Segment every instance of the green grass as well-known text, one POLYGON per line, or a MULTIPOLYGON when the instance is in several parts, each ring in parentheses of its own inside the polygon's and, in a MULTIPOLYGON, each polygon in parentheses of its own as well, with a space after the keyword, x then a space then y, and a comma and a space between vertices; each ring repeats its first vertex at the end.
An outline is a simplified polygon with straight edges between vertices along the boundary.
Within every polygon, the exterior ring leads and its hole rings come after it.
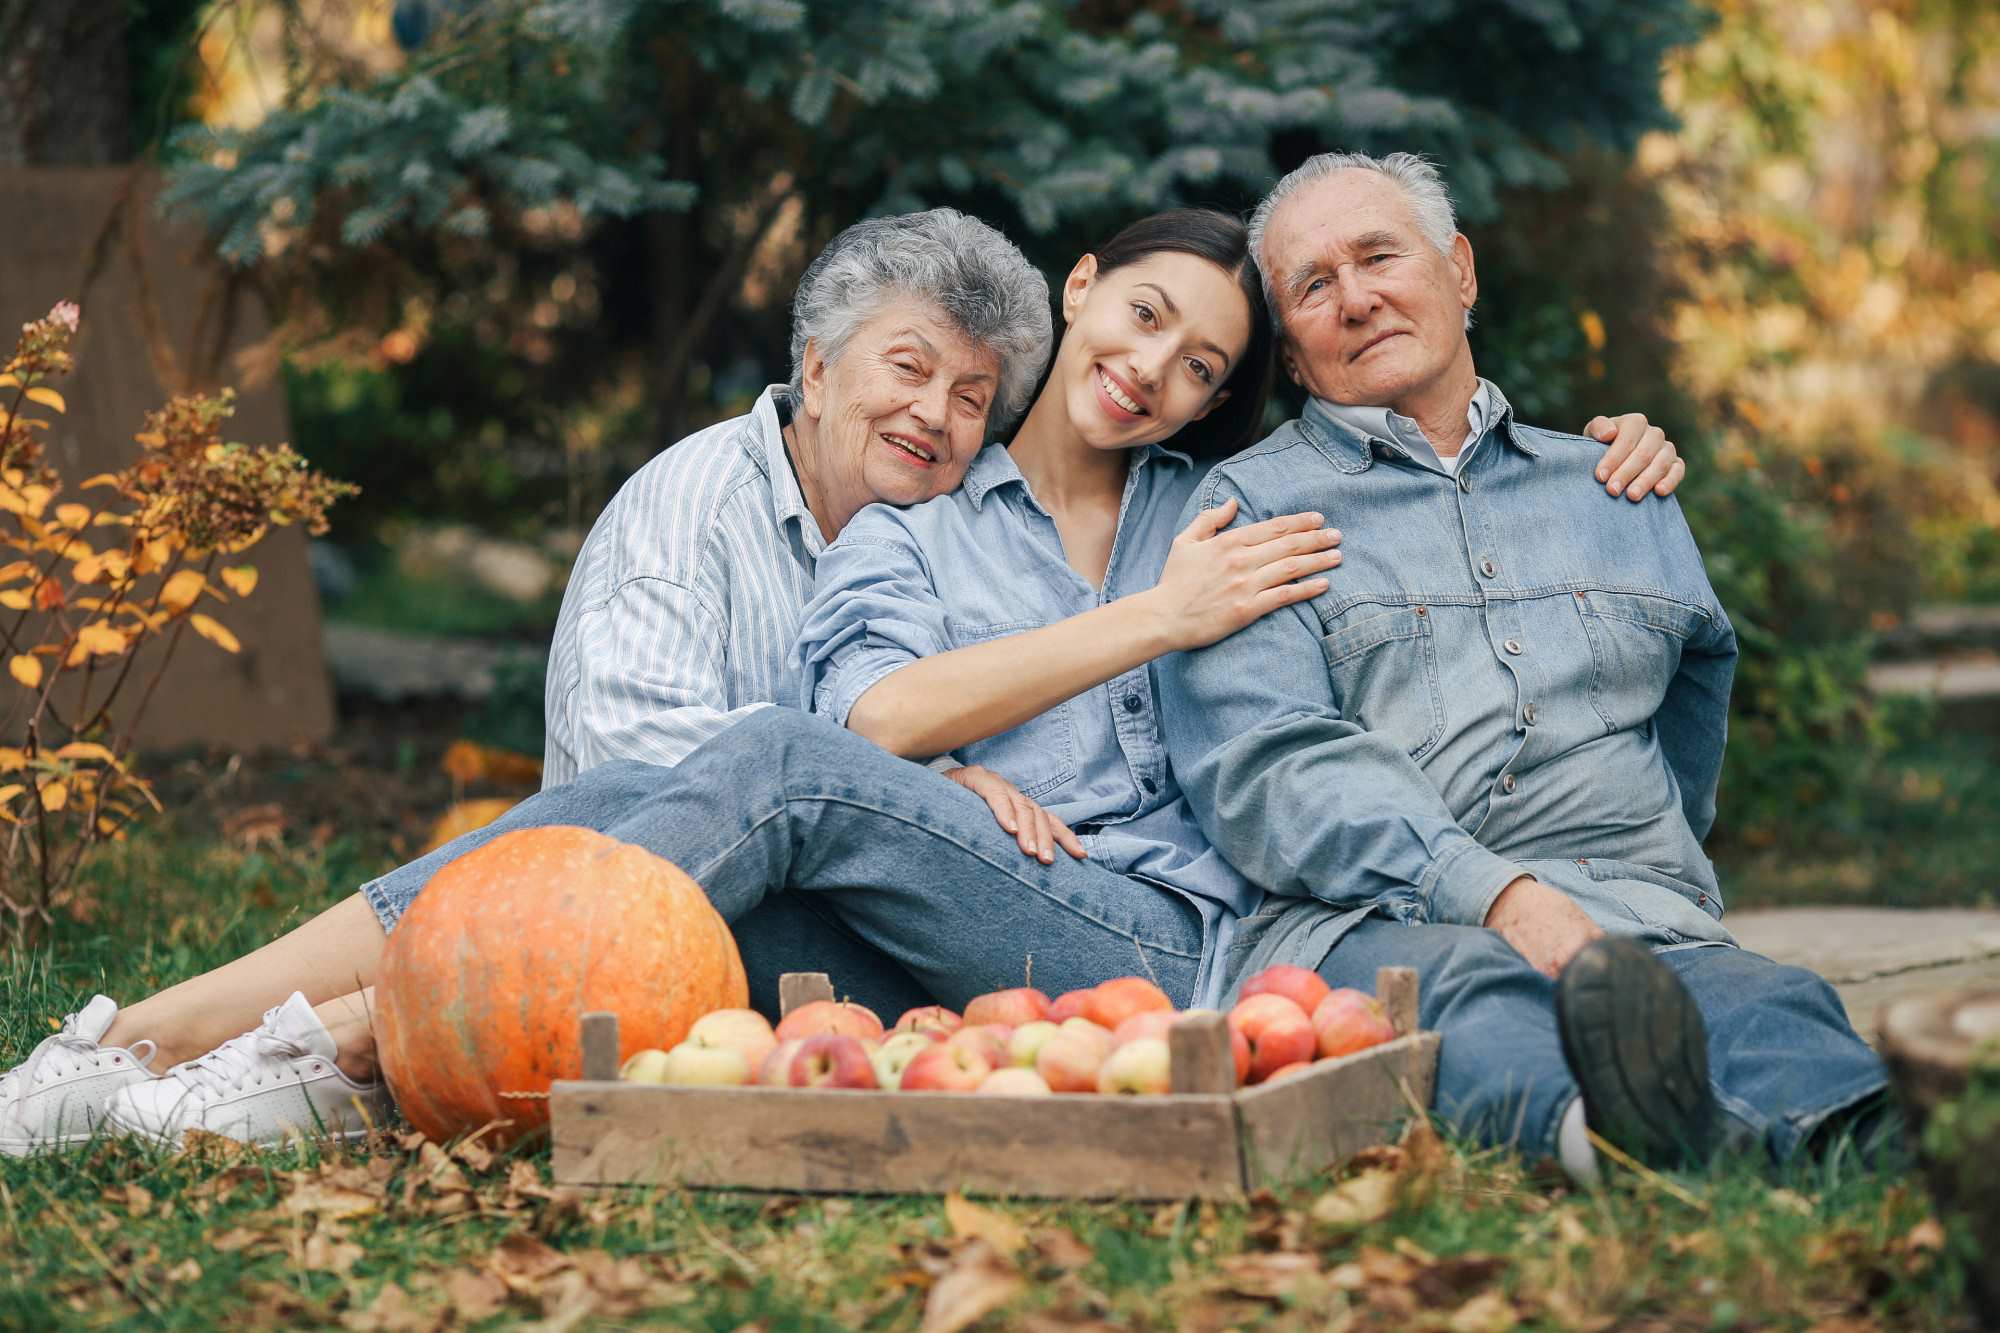
MULTIPOLYGON (((1515 1157, 1419 1143, 1352 1167, 1394 1187, 1386 1216, 1344 1229, 1315 1221, 1312 1207, 1346 1176, 1311 1179, 1240 1206, 996 1204, 952 1222, 940 1199, 829 1199, 672 1194, 560 1199, 548 1191, 545 1153, 506 1161, 390 1140, 373 1152, 322 1157, 313 1151, 172 1155, 112 1142, 66 1157, 0 1163, 0 1327, 105 1326, 434 1328, 458 1322, 498 1328, 547 1318, 556 1327, 648 1324, 711 1329, 918 1328, 929 1302, 991 1308, 989 1327, 1496 1329, 1506 1327, 1968 1328, 1959 1261, 1943 1251, 1927 1198, 1906 1163, 1863 1171, 1847 1158, 1775 1172, 1743 1161, 1667 1181, 1624 1175, 1599 1194, 1576 1194, 1529 1175, 1515 1157)), ((387 863, 383 849, 345 842, 244 852, 213 836, 164 823, 109 853, 96 869, 93 918, 66 926, 55 947, 0 956, 0 1064, 15 1061, 95 989, 128 999, 239 954, 330 902, 387 863)))

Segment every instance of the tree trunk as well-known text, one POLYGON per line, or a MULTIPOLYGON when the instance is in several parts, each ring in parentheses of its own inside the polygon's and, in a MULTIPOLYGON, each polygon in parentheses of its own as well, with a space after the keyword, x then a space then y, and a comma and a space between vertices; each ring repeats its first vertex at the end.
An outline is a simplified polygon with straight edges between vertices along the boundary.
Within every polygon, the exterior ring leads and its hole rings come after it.
POLYGON ((97 0, 0 0, 0 167, 110 165, 128 161, 131 151, 131 72, 126 40, 128 5, 97 0))

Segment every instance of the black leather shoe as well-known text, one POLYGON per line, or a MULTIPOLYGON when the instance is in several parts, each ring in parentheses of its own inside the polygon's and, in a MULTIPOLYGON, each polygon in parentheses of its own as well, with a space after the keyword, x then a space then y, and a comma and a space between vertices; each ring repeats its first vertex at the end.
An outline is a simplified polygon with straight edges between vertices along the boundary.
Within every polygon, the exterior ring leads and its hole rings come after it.
POLYGON ((1555 1012, 1565 1058, 1581 1090, 1588 1126, 1603 1138, 1648 1166, 1669 1168, 1702 1164, 1715 1149, 1719 1115, 1709 1081, 1705 1025, 1695 1002, 1678 976, 1649 950, 1628 938, 1604 937, 1583 948, 1557 979, 1555 1012))

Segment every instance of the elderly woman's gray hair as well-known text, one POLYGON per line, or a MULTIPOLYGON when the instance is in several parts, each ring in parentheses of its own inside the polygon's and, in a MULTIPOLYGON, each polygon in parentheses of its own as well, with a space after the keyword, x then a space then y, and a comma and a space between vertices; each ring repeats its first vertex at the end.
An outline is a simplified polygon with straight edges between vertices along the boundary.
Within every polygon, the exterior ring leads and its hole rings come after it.
MULTIPOLYGON (((1420 155, 1397 151, 1381 158, 1353 152, 1328 152, 1314 156, 1283 177, 1258 204, 1247 225, 1249 250, 1262 278, 1268 305, 1274 322, 1279 318, 1279 307, 1263 257, 1263 244, 1270 221, 1285 200, 1311 183, 1343 170, 1375 171, 1395 182, 1403 190, 1422 236, 1441 254, 1449 255, 1456 232, 1455 210, 1447 187, 1437 166, 1420 155)), ((1471 314, 1467 311, 1466 324, 1470 328, 1471 314)))
POLYGON ((801 391, 805 348, 810 339, 827 362, 837 362, 854 332, 895 300, 929 303, 968 339, 991 348, 1000 359, 1000 379, 988 429, 1003 430, 1025 412, 1049 358, 1053 337, 1050 293, 1045 279, 1013 244, 991 226, 947 207, 922 212, 865 220, 842 230, 810 265, 801 280, 794 305, 791 333, 792 388, 801 391))

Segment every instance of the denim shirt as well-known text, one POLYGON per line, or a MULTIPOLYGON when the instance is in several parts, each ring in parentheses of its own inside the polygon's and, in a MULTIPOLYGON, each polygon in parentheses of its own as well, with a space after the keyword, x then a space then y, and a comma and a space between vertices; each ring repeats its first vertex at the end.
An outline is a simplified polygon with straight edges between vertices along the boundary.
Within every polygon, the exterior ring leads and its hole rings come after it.
POLYGON ((1627 503, 1594 482, 1599 443, 1518 423, 1508 407, 1465 450, 1456 476, 1394 439, 1367 432, 1316 403, 1257 447, 1214 468, 1182 518, 1236 497, 1239 524, 1314 508, 1343 530, 1344 561, 1324 595, 1267 616, 1214 646, 1161 659, 1166 740, 1205 832, 1241 871, 1275 896, 1240 932, 1232 977, 1279 959, 1314 966, 1358 918, 1373 910, 1402 921, 1478 925, 1508 882, 1529 874, 1568 893, 1604 927, 1666 947, 1728 941, 1715 874, 1700 845, 1711 825, 1737 644, 1676 502, 1627 503), (1278 895, 1319 900, 1340 911, 1292 912, 1278 895))
MULTIPOLYGON (((1156 585, 1178 527, 1176 519, 1199 483, 1203 469, 1185 455, 1155 446, 1135 454, 1126 479, 1110 562, 1101 593, 1069 567, 1052 517, 1035 499, 1008 451, 996 443, 975 458, 959 491, 903 510, 875 504, 861 511, 821 555, 798 641, 813 710, 844 724, 856 700, 882 678, 916 659, 1047 625, 1156 585)), ((1253 911, 1263 896, 1208 845, 1171 770, 1160 731, 1154 666, 1139 666, 1007 732, 956 749, 960 760, 992 768, 1078 833, 1094 865, 1178 891, 1203 914, 1206 947, 1196 993, 1206 1004, 1217 996, 1213 960, 1227 948, 1236 917, 1253 911)))

